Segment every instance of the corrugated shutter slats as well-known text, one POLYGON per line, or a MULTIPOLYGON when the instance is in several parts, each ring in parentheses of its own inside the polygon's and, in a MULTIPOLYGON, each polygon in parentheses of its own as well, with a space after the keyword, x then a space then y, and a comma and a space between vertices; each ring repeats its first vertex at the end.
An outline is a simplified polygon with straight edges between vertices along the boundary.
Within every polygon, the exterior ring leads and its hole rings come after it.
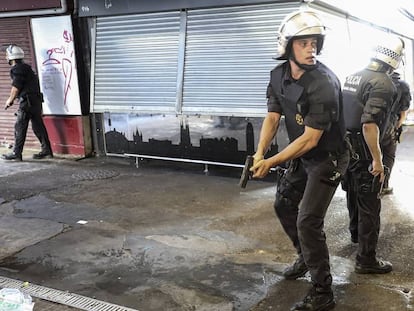
POLYGON ((97 18, 94 93, 94 111, 158 113, 170 113, 249 116, 263 116, 266 112, 266 88, 270 71, 277 63, 272 59, 276 52, 276 32, 285 15, 299 8, 299 3, 276 3, 274 4, 187 10, 187 15, 177 12, 142 14, 97 18), (184 33, 185 40, 181 40, 184 33))
POLYGON ((277 64, 272 58, 276 53, 276 36, 278 28, 285 15, 298 8, 298 4, 279 3, 279 4, 220 8, 200 10, 192 10, 188 12, 183 102, 183 113, 202 113, 214 115, 230 115, 247 116, 264 115, 266 111, 266 87, 268 82, 270 70, 277 64))
MULTIPOLYGON (((12 18, 0 18, 0 45, 2 48, 0 62, 0 143, 5 146, 7 145, 14 144, 14 125, 16 118, 14 114, 18 107, 17 102, 6 111, 3 109, 5 101, 9 97, 11 88, 10 67, 5 59, 5 50, 8 45, 13 43, 21 47, 25 53, 24 61, 32 66, 33 70, 37 70, 34 62, 29 23, 29 17, 14 17, 12 18)), ((25 147, 28 148, 37 148, 39 143, 29 125, 26 138, 25 147)))
POLYGON ((171 12, 167 13, 160 13, 98 18, 97 23, 97 37, 96 50, 94 112, 113 111, 135 111, 139 112, 174 111, 176 100, 177 64, 180 23, 179 12, 171 12))

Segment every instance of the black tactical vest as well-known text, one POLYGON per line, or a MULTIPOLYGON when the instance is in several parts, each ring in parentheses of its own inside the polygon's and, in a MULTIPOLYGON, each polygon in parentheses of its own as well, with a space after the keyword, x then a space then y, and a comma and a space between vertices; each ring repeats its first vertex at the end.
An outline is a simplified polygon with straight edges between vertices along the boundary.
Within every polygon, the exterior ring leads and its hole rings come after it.
POLYGON ((395 92, 395 89, 390 78, 384 73, 365 69, 347 77, 343 89, 344 112, 345 124, 346 129, 350 131, 361 131, 363 123, 373 122, 377 124, 382 134, 387 127, 387 115, 389 114, 395 92))
POLYGON ((27 96, 31 96, 30 97, 32 104, 42 104, 41 95, 39 82, 37 74, 32 70, 31 66, 25 63, 17 63, 12 67, 10 71, 10 75, 12 80, 12 84, 19 89, 19 94, 16 96, 20 98, 20 102, 24 102, 27 101, 27 96))
POLYGON ((317 146, 302 157, 308 158, 331 152, 342 152, 344 149, 344 140, 345 132, 344 121, 342 113, 342 97, 340 83, 338 79, 332 71, 323 64, 318 62, 316 68, 305 72, 299 80, 285 79, 288 64, 287 62, 278 66, 272 71, 271 76, 270 84, 276 97, 282 108, 290 142, 303 134, 305 126, 304 120, 308 114, 317 113, 329 113, 329 128, 325 130, 317 146))

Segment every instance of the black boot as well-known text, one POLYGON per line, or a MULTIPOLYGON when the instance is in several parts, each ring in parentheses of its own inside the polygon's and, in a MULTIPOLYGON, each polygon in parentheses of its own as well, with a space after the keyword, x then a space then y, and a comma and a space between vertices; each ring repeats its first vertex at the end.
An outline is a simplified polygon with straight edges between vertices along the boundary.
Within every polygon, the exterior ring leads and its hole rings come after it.
POLYGON ((53 153, 50 151, 42 151, 36 154, 33 154, 33 159, 40 159, 49 158, 53 158, 53 153))
POLYGON ((386 187, 384 187, 381 192, 382 197, 383 196, 393 194, 393 188, 388 186, 386 187))
POLYGON ((305 297, 301 302, 295 304, 290 310, 293 311, 323 311, 332 310, 335 306, 335 302, 332 290, 330 289, 324 289, 314 286, 313 286, 305 297))
POLYGON ((22 161, 22 156, 21 154, 17 154, 14 152, 12 152, 8 154, 3 154, 2 157, 3 159, 13 161, 22 161))
POLYGON ((359 274, 384 274, 388 273, 392 271, 392 265, 390 262, 382 260, 375 260, 377 261, 373 264, 361 264, 357 262, 355 266, 355 272, 359 274))
POLYGON ((283 275, 286 279, 290 280, 294 280, 300 277, 304 277, 308 270, 308 269, 306 265, 302 256, 299 256, 294 263, 283 271, 283 275))

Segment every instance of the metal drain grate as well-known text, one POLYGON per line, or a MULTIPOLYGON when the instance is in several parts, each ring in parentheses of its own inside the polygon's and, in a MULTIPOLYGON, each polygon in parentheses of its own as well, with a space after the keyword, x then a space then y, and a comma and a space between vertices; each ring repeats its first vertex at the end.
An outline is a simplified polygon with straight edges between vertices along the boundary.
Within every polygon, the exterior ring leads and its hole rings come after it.
POLYGON ((12 279, 0 276, 0 288, 16 288, 34 297, 65 305, 79 309, 89 311, 138 311, 138 310, 113 304, 87 297, 41 286, 12 279))
POLYGON ((84 171, 79 173, 73 174, 72 173, 72 178, 74 178, 80 181, 85 180, 89 180, 106 179, 114 177, 119 175, 119 173, 115 171, 109 170, 92 170, 88 171, 84 171))

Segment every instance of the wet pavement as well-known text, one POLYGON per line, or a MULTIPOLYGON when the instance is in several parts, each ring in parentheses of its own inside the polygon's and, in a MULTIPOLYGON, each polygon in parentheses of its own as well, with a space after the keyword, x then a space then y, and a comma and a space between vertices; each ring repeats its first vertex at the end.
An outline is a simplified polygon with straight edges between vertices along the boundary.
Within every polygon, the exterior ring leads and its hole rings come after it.
MULTIPOLYGON (((171 311, 245 311, 286 310, 303 297, 310 286, 309 276, 293 281, 283 280, 282 270, 295 259, 295 252, 274 214, 273 205, 275 187, 272 181, 250 181, 245 189, 239 189, 238 180, 241 170, 210 166, 207 174, 203 165, 142 160, 137 168, 133 159, 100 157, 83 159, 59 158, 38 161, 32 160, 28 150, 22 162, 0 161, 0 276, 85 296, 142 311, 166 310, 171 311)), ((405 128, 390 183, 394 188, 394 194, 384 197, 378 256, 393 262, 394 271, 386 275, 357 275, 353 270, 357 244, 351 243, 347 227, 348 219, 344 192, 339 188, 327 213, 325 228, 331 259, 337 310, 373 310, 378 311, 413 310, 414 270, 414 250, 413 246, 414 218, 413 192, 414 188, 414 126, 405 128)), ((35 299, 35 310, 77 310, 41 299, 35 299)), ((0 153, 8 152, 3 148, 0 153)))

